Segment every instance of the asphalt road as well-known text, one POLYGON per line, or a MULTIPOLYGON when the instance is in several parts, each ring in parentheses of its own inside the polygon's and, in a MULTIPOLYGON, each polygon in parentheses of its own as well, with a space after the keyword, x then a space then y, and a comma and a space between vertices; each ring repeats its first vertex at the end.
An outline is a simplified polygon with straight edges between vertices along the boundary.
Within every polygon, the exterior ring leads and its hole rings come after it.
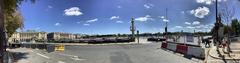
POLYGON ((195 63, 202 62, 202 60, 186 59, 188 58, 183 57, 183 55, 169 51, 163 50, 160 47, 161 43, 147 43, 143 44, 127 44, 107 45, 95 45, 69 46, 65 46, 65 51, 63 52, 53 52, 47 53, 46 51, 33 49, 19 48, 11 50, 11 51, 18 52, 19 58, 17 62, 20 63, 195 63))

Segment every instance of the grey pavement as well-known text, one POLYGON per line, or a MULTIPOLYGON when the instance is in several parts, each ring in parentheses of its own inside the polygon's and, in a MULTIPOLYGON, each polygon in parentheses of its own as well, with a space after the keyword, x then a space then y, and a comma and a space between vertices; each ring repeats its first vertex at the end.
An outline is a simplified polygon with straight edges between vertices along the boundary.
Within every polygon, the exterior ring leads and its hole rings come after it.
POLYGON ((218 52, 216 50, 216 46, 213 46, 213 44, 210 45, 213 47, 208 48, 204 48, 209 52, 205 53, 207 54, 205 62, 208 63, 240 63, 240 59, 239 61, 240 56, 238 52, 238 54, 234 53, 230 53, 230 57, 229 55, 224 53, 222 49, 224 48, 219 48, 219 51, 221 55, 222 55, 224 56, 219 56, 218 52))
POLYGON ((65 46, 65 51, 63 52, 53 52, 47 53, 47 52, 43 50, 31 49, 23 48, 11 49, 12 52, 22 52, 17 54, 21 54, 22 58, 18 58, 16 62, 19 63, 202 63, 203 61, 204 60, 193 59, 195 58, 189 59, 182 56, 184 55, 165 50, 162 50, 160 47, 161 43, 145 43, 143 44, 126 44, 106 45, 92 45, 72 46, 74 45, 65 46))

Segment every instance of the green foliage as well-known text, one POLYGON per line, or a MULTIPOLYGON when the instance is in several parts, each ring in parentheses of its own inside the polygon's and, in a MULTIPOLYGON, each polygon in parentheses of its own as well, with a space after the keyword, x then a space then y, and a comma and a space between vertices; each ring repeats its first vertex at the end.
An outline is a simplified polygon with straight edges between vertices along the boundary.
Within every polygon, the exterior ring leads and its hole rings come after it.
POLYGON ((240 33, 240 24, 237 19, 233 19, 231 23, 231 28, 234 34, 239 35, 240 33))
POLYGON ((231 36, 232 33, 233 35, 231 26, 224 25, 224 30, 223 31, 224 35, 228 34, 228 32, 231 36))
MULTIPOLYGON (((10 36, 19 28, 23 27, 23 20, 22 15, 18 12, 17 11, 18 7, 21 3, 23 1, 30 1, 28 0, 4 0, 3 3, 4 3, 3 6, 4 4, 3 10, 4 14, 4 18, 5 24, 4 22, 5 25, 8 37, 12 37, 10 36)), ((34 3, 36 1, 34 0, 29 0, 34 3)))
POLYGON ((6 20, 5 25, 7 32, 8 37, 12 37, 11 36, 18 28, 22 28, 23 26, 23 19, 21 14, 17 12, 15 13, 11 16, 6 16, 5 19, 6 20))

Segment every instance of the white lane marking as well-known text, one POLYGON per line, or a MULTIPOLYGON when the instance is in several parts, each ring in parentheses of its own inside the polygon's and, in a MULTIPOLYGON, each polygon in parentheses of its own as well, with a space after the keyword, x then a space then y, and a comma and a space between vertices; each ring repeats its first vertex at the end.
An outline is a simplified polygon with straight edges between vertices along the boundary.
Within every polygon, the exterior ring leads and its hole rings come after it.
POLYGON ((87 60, 85 59, 81 59, 77 56, 73 56, 72 58, 71 56, 71 59, 76 60, 87 60))
POLYGON ((30 52, 36 53, 36 54, 45 58, 50 59, 50 57, 44 55, 33 51, 34 50, 29 49, 30 52))
POLYGON ((87 60, 85 59, 80 59, 78 56, 66 54, 60 53, 58 53, 59 55, 68 56, 72 59, 75 60, 87 60))
POLYGON ((39 53, 36 53, 36 54, 45 58, 50 59, 50 57, 44 55, 39 53))
POLYGON ((66 62, 60 61, 57 62, 60 63, 64 63, 66 62))
POLYGON ((57 53, 60 55, 67 56, 75 56, 73 55, 65 54, 61 53, 57 53))

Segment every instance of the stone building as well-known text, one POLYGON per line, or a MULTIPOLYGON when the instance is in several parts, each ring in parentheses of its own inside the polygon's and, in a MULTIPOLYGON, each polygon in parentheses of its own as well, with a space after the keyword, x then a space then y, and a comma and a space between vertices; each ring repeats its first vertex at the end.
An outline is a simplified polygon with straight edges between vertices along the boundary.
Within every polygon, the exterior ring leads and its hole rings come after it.
POLYGON ((74 40, 76 37, 74 34, 70 33, 55 32, 51 32, 53 33, 48 33, 47 38, 48 40, 53 41, 63 41, 64 40, 65 41, 70 40, 74 40))
POLYGON ((47 41, 47 33, 45 32, 16 32, 9 38, 9 42, 43 42, 47 41))

